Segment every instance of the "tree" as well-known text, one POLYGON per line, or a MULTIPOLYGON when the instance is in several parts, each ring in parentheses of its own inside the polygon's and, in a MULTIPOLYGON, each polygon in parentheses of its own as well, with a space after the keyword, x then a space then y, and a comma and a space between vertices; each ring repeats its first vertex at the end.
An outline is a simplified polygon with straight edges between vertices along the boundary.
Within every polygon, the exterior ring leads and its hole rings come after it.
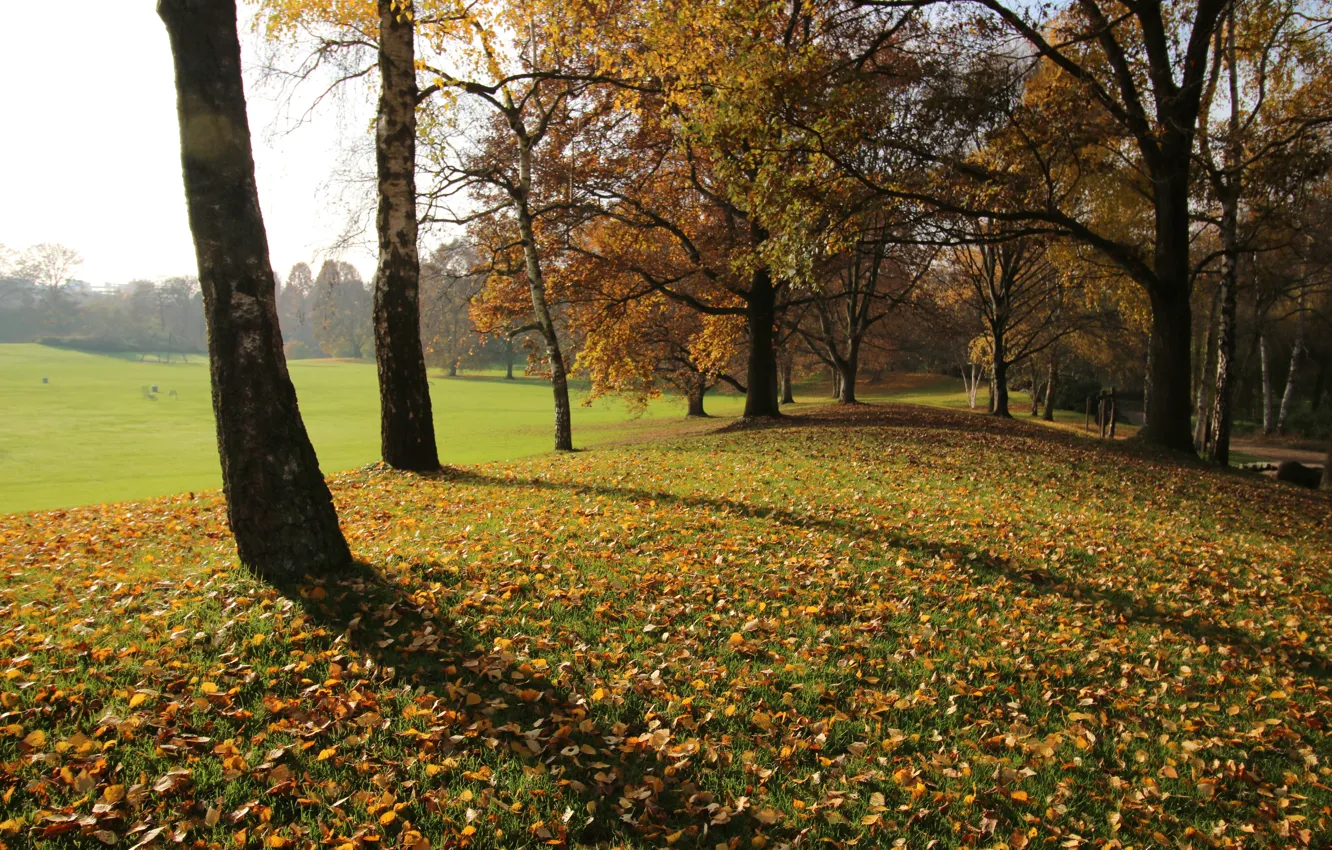
POLYGON ((811 296, 811 305, 799 326, 801 335, 815 355, 833 370, 835 395, 839 403, 856 404, 855 388, 864 344, 868 334, 894 311, 908 302, 932 267, 937 251, 914 244, 911 239, 897 237, 881 225, 870 221, 865 224, 849 248, 834 255, 816 272, 819 281, 811 296))
MULTIPOLYGON (((379 256, 373 283, 373 328, 381 413, 381 456, 391 467, 429 471, 439 466, 428 380, 420 338, 418 223, 416 176, 417 106, 429 94, 418 87, 416 52, 418 5, 414 0, 358 0, 263 0, 266 32, 275 42, 314 43, 310 54, 294 74, 299 79, 311 78, 327 63, 337 69, 330 89, 365 76, 377 66, 381 83, 375 134, 378 184, 377 228, 379 256), (376 50, 378 63, 364 67, 364 55, 376 50)), ((434 2, 422 0, 427 14, 447 16, 434 2)))
POLYGON ((317 345, 314 335, 314 318, 312 312, 315 290, 314 276, 308 264, 302 262, 294 265, 288 274, 286 282, 279 292, 277 300, 278 311, 284 342, 288 343, 301 342, 313 348, 317 345))
POLYGON ((881 73, 871 57, 898 49, 897 19, 866 35, 866 59, 844 64, 847 86, 893 91, 900 109, 862 110, 866 125, 855 139, 809 128, 810 144, 873 192, 928 204, 942 212, 1019 224, 1037 232, 1058 233, 1098 250, 1146 292, 1152 305, 1151 418, 1142 436, 1163 446, 1191 452, 1190 358, 1192 269, 1190 264, 1192 167, 1195 134, 1213 36, 1228 0, 1200 0, 1178 4, 1143 2, 1124 6, 1104 0, 1084 0, 1054 10, 1043 4, 1019 5, 999 0, 973 0, 980 19, 929 29, 914 47, 923 69, 917 86, 881 73), (864 156, 866 138, 872 149, 908 151, 929 168, 916 173, 880 172, 877 158, 864 156), (1145 232, 1124 228, 1124 217, 1099 215, 1120 199, 1145 201, 1145 232), (1014 47, 1014 36, 1024 42, 1027 55, 1014 47))
POLYGON ((511 286, 521 280, 526 286, 531 318, 521 326, 541 336, 554 400, 554 445, 556 451, 573 451, 567 365, 551 300, 547 270, 552 258, 554 235, 544 228, 545 220, 568 203, 559 188, 540 181, 540 157, 557 125, 575 123, 577 104, 593 84, 601 60, 595 52, 556 37, 559 30, 570 27, 572 10, 559 4, 499 3, 476 7, 432 29, 432 39, 452 68, 431 67, 436 86, 459 98, 459 106, 435 117, 431 164, 437 180, 430 197, 442 207, 431 220, 477 226, 476 242, 489 246, 488 255, 498 259, 486 284, 511 291, 491 301, 513 306, 511 286), (444 208, 448 199, 460 193, 470 196, 483 211, 456 215, 444 208), (515 269, 514 253, 522 263, 515 269))
POLYGON ((24 253, 18 263, 17 277, 33 281, 38 289, 41 305, 46 314, 46 320, 53 325, 59 326, 63 322, 66 303, 65 294, 74 270, 84 262, 78 251, 58 243, 42 243, 33 246, 24 253))
POLYGON ((159 0, 158 12, 168 31, 175 69, 183 173, 190 225, 194 238, 207 322, 212 393, 228 518, 242 562, 257 574, 279 582, 348 567, 352 558, 302 420, 282 349, 276 309, 276 285, 258 200, 243 85, 234 0, 159 0))
POLYGON ((312 315, 314 326, 313 335, 321 350, 328 356, 362 358, 372 338, 372 325, 370 296, 358 271, 348 263, 328 259, 322 265, 314 284, 312 315))
MULTIPOLYGON (((447 369, 450 376, 455 376, 462 361, 481 340, 471 321, 470 310, 472 299, 479 293, 484 277, 473 272, 478 263, 475 253, 466 243, 455 241, 438 246, 429 256, 423 265, 421 274, 422 336, 424 350, 429 362, 447 369)), ((508 377, 512 377, 512 366, 510 357, 508 377)))
POLYGON ((430 395, 420 334, 418 226, 416 183, 416 112, 420 95, 416 80, 414 3, 410 0, 378 0, 381 91, 376 128, 376 153, 379 189, 377 224, 380 257, 374 282, 373 310, 376 358, 381 408, 381 451, 384 461, 394 468, 428 471, 439 468, 430 395))
MULTIPOLYGON (((1236 369, 1239 269, 1244 254, 1263 249, 1263 241, 1270 241, 1272 219, 1288 219, 1288 198, 1303 196, 1302 187, 1326 172, 1326 152, 1317 129, 1332 118, 1328 97, 1332 92, 1320 24, 1308 25, 1311 6, 1291 0, 1258 0, 1229 6, 1215 36, 1215 47, 1200 112, 1198 161, 1219 214, 1207 217, 1219 233, 1221 264, 1218 283, 1214 389, 1211 411, 1199 415, 1199 432, 1207 436, 1203 448, 1209 460, 1223 466, 1228 464, 1236 369), (1220 131, 1212 131, 1212 111, 1222 120, 1220 131)), ((1293 363, 1300 353, 1298 338, 1293 363)))

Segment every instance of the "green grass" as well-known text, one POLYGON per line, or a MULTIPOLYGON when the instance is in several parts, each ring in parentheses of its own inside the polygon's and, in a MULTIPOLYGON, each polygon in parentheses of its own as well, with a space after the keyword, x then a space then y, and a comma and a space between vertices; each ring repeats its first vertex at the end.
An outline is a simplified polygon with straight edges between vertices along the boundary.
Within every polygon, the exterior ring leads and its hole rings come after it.
POLYGON ((310 577, 279 592, 237 568, 218 494, 0 518, 0 841, 14 847, 132 846, 157 831, 156 846, 240 848, 371 847, 894 847, 1324 847, 1332 836, 1332 541, 1326 496, 1028 424, 921 407, 885 406, 847 410, 809 409, 780 425, 483 465, 429 478, 369 468, 332 477, 332 491, 359 566, 345 576, 310 577))
MULTIPOLYGON (((34 345, 0 345, 0 513, 120 501, 221 487, 205 357, 168 364, 69 351, 34 345), (144 398, 141 387, 157 384, 157 399, 144 398)), ((532 377, 507 382, 498 376, 444 377, 432 374, 431 390, 442 462, 464 464, 516 458, 549 451, 553 438, 552 400, 548 383, 532 377)), ((294 361, 289 365, 304 420, 326 474, 358 467, 379 459, 379 431, 376 375, 372 362, 294 361)), ((585 409, 576 396, 573 417, 575 445, 588 447, 685 427, 682 404, 673 398, 659 401, 641 418, 632 420, 621 403, 607 399, 585 409)), ((735 395, 709 397, 710 412, 724 416, 737 414, 742 403, 735 395)))

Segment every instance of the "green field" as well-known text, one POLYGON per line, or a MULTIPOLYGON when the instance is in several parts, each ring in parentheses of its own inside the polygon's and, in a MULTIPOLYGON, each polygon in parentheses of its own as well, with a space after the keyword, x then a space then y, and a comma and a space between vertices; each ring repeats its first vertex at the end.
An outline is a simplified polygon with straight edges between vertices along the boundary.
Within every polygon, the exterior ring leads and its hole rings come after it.
MULTIPOLYGON (((221 487, 206 361, 201 357, 170 364, 75 352, 36 345, 0 345, 0 514, 142 498, 221 487), (156 398, 145 398, 142 388, 157 384, 156 398)), ((441 459, 448 465, 512 459, 551 450, 552 405, 549 385, 536 377, 507 381, 498 376, 442 377, 432 374, 431 387, 441 459)), ((379 459, 379 431, 376 378, 373 362, 293 361, 290 365, 303 416, 325 474, 355 468, 379 459)), ((576 395, 573 416, 575 445, 589 448, 667 430, 689 430, 683 421, 683 404, 674 398, 660 401, 635 420, 617 400, 603 400, 585 409, 576 395)), ((711 414, 734 415, 742 407, 740 398, 723 395, 707 399, 711 414)))

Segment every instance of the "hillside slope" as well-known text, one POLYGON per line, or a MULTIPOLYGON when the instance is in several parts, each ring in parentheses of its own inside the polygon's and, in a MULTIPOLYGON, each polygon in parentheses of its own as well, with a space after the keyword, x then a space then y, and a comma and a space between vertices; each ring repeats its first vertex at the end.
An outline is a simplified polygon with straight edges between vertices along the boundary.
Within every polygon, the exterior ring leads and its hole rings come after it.
POLYGON ((1096 443, 1053 430, 948 411, 899 406, 813 411, 781 426, 471 468, 428 479, 367 468, 332 480, 347 535, 363 565, 351 575, 276 592, 236 569, 218 495, 0 518, 0 840, 12 847, 165 844, 206 847, 645 846, 709 847, 906 846, 1318 846, 1332 837, 1332 662, 1332 503, 1324 496, 1096 443))

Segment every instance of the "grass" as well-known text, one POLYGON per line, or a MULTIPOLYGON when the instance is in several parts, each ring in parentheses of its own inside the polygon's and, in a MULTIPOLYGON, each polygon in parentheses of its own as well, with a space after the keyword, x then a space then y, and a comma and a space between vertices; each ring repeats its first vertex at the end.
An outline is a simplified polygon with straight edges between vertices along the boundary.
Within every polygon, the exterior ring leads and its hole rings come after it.
POLYGON ((237 568, 217 494, 0 518, 0 837, 9 847, 168 844, 196 847, 871 847, 1322 847, 1332 840, 1331 545, 1326 496, 1018 422, 917 407, 885 406, 808 412, 781 425, 482 465, 427 479, 368 468, 333 477, 333 492, 359 566, 346 576, 315 577, 275 590, 237 568))
MULTIPOLYGON (((188 364, 148 362, 30 345, 0 345, 0 514, 142 498, 221 487, 206 360, 193 357, 188 364), (146 398, 141 389, 156 384, 157 398, 146 398)), ((553 437, 551 392, 547 383, 534 377, 505 382, 497 376, 431 377, 439 449, 444 463, 461 464, 510 459, 549 451, 553 437)), ((294 361, 289 365, 304 418, 325 473, 355 468, 379 459, 379 431, 376 376, 372 362, 294 361)), ((575 444, 585 447, 689 428, 683 421, 684 406, 672 399, 653 405, 641 419, 632 419, 621 404, 608 400, 583 408, 576 397, 573 413, 575 444)), ((712 413, 734 416, 742 404, 734 395, 708 398, 712 413)))

